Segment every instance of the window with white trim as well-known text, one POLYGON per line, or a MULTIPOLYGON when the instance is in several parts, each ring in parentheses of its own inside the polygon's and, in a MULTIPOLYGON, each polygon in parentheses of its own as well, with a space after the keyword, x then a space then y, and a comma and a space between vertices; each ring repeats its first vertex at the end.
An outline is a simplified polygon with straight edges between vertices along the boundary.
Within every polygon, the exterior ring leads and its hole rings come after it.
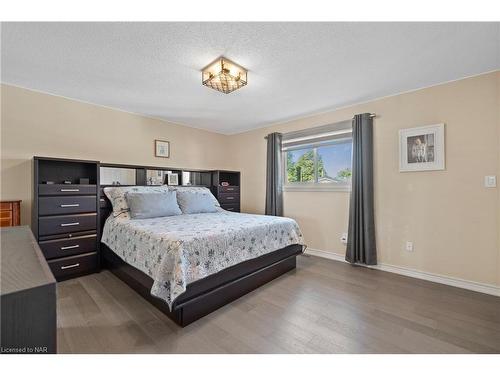
POLYGON ((352 134, 350 122, 347 122, 299 132, 284 134, 282 147, 283 155, 284 186, 285 190, 350 190, 352 170, 352 134))

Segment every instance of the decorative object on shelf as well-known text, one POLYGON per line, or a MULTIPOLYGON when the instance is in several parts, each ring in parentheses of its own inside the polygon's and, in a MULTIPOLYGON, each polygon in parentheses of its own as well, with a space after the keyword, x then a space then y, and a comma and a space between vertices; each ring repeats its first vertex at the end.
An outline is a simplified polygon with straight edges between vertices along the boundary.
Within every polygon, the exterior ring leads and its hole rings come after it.
POLYGON ((159 157, 168 158, 170 157, 170 145, 169 141, 157 140, 155 140, 155 157, 159 157))
POLYGON ((248 81, 247 77, 248 71, 239 65, 223 57, 217 59, 202 70, 202 84, 213 89, 223 93, 228 94, 246 85, 248 81))
POLYGON ((444 124, 433 125, 404 129, 399 130, 399 136, 400 172, 415 171, 445 170, 445 151, 444 124))
POLYGON ((90 184, 90 179, 88 178, 79 178, 79 184, 86 184, 86 185, 90 184))
POLYGON ((230 185, 229 182, 223 181, 219 184, 222 186, 229 186, 230 185))
POLYGON ((171 173, 167 174, 167 184, 170 185, 179 185, 179 183, 178 174, 174 173, 171 173))

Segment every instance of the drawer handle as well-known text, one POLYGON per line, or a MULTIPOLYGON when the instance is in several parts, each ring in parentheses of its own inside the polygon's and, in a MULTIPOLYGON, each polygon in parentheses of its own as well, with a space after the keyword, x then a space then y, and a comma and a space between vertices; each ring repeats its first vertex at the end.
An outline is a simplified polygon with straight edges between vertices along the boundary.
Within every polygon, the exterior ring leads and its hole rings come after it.
POLYGON ((60 207, 63 208, 75 207, 79 207, 81 205, 77 204, 61 204, 60 207))
POLYGON ((81 190, 79 189, 67 189, 61 188, 60 191, 63 192, 78 192, 81 190))
POLYGON ((226 208, 226 210, 231 211, 235 210, 233 209, 235 208, 226 208))
POLYGON ((64 246, 59 249, 63 250, 66 250, 78 248, 81 246, 79 245, 73 245, 69 246, 64 246))
POLYGON ((72 223, 64 223, 60 224, 61 227, 74 226, 81 224, 78 222, 74 222, 72 223))
POLYGON ((61 270, 69 269, 77 267, 81 266, 80 265, 79 263, 75 263, 75 264, 64 266, 59 267, 61 268, 61 270))
POLYGON ((233 191, 235 189, 233 188, 228 188, 225 190, 229 191, 233 191))
POLYGON ((227 200, 232 200, 235 198, 233 197, 226 197, 227 200))

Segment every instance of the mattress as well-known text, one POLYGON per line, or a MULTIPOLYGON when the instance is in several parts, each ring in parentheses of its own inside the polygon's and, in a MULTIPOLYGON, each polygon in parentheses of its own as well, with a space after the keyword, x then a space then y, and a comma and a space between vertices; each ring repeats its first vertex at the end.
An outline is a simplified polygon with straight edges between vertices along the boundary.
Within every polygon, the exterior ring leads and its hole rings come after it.
POLYGON ((149 219, 133 220, 127 217, 109 217, 105 223, 101 241, 126 262, 145 273, 154 280, 150 294, 165 301, 170 308, 177 297, 186 291, 187 285, 242 262, 283 248, 295 244, 304 245, 303 237, 297 223, 293 219, 280 217, 235 213, 222 210, 216 213, 188 214, 149 219))

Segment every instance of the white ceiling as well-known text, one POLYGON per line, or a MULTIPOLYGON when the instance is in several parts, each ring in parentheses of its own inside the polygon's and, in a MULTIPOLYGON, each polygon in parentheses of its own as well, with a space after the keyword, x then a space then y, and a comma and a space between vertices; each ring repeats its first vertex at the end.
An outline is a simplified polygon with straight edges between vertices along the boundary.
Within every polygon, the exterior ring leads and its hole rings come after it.
POLYGON ((3 23, 1 40, 2 66, 2 82, 77 99, 226 134, 232 134, 286 120, 494 70, 500 69, 500 23, 3 23), (221 54, 249 69, 249 85, 228 95, 202 86, 200 70, 221 54))

